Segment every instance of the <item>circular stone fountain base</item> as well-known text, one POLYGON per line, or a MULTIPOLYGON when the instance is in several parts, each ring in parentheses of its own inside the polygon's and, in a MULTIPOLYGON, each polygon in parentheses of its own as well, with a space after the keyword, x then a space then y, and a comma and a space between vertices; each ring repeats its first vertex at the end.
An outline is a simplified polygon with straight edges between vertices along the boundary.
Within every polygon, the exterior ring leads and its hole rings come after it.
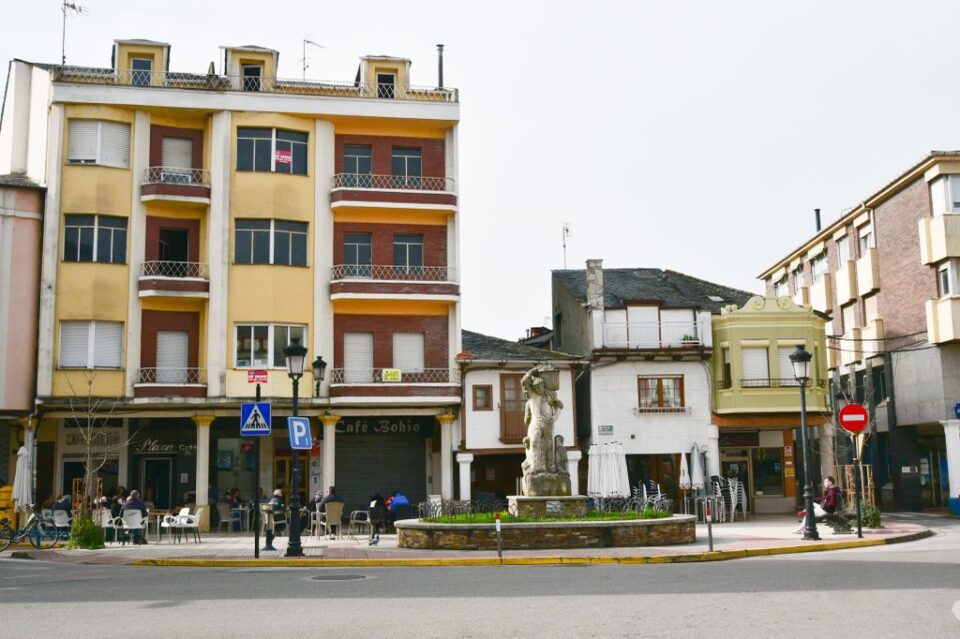
MULTIPOLYGON (((528 523, 502 523, 503 550, 513 550, 625 547, 673 545, 695 542, 695 517, 691 515, 675 515, 657 519, 594 521, 544 521, 528 523)), ((497 550, 495 524, 447 523, 430 523, 414 519, 396 521, 399 548, 457 550, 497 550)))

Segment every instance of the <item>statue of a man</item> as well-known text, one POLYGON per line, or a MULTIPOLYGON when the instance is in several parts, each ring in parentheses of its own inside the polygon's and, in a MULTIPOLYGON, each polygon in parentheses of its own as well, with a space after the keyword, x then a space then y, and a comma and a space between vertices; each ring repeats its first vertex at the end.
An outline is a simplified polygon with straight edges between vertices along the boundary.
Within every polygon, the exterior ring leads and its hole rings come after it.
POLYGON ((525 491, 527 495, 548 494, 569 494, 569 477, 566 465, 563 461, 566 457, 562 436, 555 436, 555 423, 563 407, 555 392, 548 387, 541 373, 555 370, 547 364, 539 364, 525 374, 521 381, 521 385, 527 396, 524 417, 528 430, 523 442, 526 450, 526 458, 522 465, 525 491), (557 446, 561 449, 558 456, 557 446))

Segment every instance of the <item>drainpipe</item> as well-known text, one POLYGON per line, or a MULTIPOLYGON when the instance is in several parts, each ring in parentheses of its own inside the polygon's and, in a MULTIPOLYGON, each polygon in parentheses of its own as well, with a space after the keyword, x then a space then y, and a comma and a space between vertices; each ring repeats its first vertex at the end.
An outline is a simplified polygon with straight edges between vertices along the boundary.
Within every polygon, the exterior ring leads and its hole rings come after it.
POLYGON ((442 89, 444 88, 443 65, 443 56, 444 44, 437 44, 438 60, 438 88, 442 89))

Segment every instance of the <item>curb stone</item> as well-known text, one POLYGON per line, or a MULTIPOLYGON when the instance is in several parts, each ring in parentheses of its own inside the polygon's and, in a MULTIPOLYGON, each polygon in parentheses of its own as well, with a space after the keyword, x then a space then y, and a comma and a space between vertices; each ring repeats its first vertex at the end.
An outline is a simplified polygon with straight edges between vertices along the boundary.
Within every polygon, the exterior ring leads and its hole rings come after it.
POLYGON ((181 559, 147 559, 128 562, 124 565, 160 567, 324 567, 328 568, 349 567, 470 567, 505 565, 610 564, 658 564, 721 561, 754 557, 795 554, 887 545, 914 541, 933 536, 934 532, 928 529, 885 539, 858 539, 776 547, 713 551, 673 555, 598 556, 569 557, 561 556, 528 557, 438 558, 332 559, 279 560, 181 559))

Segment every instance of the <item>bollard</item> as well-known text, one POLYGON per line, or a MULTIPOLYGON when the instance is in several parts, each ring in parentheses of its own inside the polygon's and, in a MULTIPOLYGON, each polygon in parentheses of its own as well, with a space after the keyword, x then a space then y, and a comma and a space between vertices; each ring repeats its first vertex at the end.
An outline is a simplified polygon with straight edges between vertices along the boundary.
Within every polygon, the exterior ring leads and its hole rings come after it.
POLYGON ((709 551, 713 552, 714 548, 713 547, 712 524, 712 509, 711 505, 709 501, 705 502, 707 527, 708 531, 708 535, 709 551))
POLYGON ((502 561, 502 547, 501 524, 501 516, 499 512, 495 515, 495 522, 497 545, 498 555, 498 559, 502 561))

